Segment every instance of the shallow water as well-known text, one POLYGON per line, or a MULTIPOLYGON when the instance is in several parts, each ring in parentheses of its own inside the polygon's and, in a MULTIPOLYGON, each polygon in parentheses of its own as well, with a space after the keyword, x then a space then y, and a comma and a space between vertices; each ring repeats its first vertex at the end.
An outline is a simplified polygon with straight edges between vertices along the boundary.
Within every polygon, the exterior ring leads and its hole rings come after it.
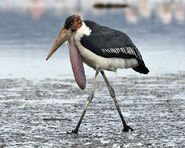
MULTIPOLYGON (((44 61, 55 38, 62 26, 66 17, 74 13, 78 13, 85 19, 92 20, 100 24, 120 30, 128 34, 139 49, 143 56, 144 61, 150 70, 150 75, 157 75, 165 73, 176 73, 185 69, 185 41, 184 1, 181 1, 172 3, 161 1, 152 1, 144 0, 137 3, 132 2, 130 8, 124 9, 94 9, 92 6, 94 2, 87 2, 82 0, 78 2, 71 0, 70 3, 66 1, 62 2, 56 1, 46 1, 42 0, 38 1, 33 1, 25 0, 23 4, 17 0, 13 0, 11 3, 4 0, 2 0, 0 4, 0 55, 0 65, 1 69, 0 78, 7 78, 5 77, 13 78, 22 77, 34 79, 38 78, 40 79, 48 77, 53 78, 68 76, 72 76, 72 73, 69 59, 67 46, 63 45, 59 51, 55 53, 51 59, 48 62, 44 61), (146 7, 146 9, 142 9, 142 5, 146 7), (181 17, 178 17, 177 13, 179 13, 181 17), (181 10, 180 12, 176 10, 181 10)), ((138 75, 132 70, 119 70, 117 74, 111 73, 107 73, 111 76, 138 75)), ((90 77, 94 75, 94 71, 86 66, 86 75, 90 77)))

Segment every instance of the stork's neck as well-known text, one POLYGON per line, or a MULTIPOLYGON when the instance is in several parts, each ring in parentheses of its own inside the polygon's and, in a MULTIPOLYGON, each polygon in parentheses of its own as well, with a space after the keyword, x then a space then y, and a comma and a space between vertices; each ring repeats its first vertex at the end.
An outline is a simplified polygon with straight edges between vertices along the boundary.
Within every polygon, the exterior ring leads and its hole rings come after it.
POLYGON ((75 35, 75 40, 80 40, 84 35, 89 36, 92 30, 84 23, 86 22, 82 22, 82 25, 81 26, 77 31, 75 35))

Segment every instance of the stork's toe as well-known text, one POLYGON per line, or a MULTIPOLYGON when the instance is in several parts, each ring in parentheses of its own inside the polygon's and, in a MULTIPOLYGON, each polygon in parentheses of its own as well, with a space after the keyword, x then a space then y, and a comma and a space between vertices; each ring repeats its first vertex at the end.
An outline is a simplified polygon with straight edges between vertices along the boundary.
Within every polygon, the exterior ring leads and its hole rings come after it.
POLYGON ((78 134, 78 131, 77 130, 73 130, 71 131, 67 131, 67 134, 78 134))
POLYGON ((125 132, 129 132, 129 130, 132 131, 134 131, 131 127, 127 125, 127 126, 124 127, 122 131, 125 132))

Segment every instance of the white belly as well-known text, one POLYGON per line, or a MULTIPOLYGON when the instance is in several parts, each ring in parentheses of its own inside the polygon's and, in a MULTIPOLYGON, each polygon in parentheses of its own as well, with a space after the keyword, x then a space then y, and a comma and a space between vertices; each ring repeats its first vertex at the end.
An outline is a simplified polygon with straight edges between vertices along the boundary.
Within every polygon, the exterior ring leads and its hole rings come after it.
POLYGON ((81 56, 82 56, 83 62, 84 62, 91 67, 95 69, 104 70, 115 71, 119 68, 133 68, 137 66, 138 64, 138 63, 137 59, 133 58, 129 59, 117 58, 108 58, 102 57, 98 55, 97 55, 89 50, 83 46, 81 44, 79 40, 75 40, 76 45, 79 51, 81 56))

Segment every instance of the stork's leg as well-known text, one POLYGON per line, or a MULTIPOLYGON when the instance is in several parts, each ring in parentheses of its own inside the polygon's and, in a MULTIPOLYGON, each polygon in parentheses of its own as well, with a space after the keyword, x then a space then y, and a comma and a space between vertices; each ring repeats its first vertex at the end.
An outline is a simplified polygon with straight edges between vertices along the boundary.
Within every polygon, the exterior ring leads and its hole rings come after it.
POLYGON ((78 133, 78 128, 79 130, 80 125, 85 114, 88 107, 88 106, 92 100, 94 96, 95 89, 97 77, 99 73, 99 70, 96 70, 95 78, 94 81, 91 92, 87 99, 87 101, 82 114, 75 129, 71 132, 76 133, 78 133))
POLYGON ((114 90, 110 84, 104 72, 102 70, 101 73, 106 84, 109 90, 110 94, 114 101, 114 102, 119 114, 123 124, 124 129, 123 127, 123 131, 125 132, 128 132, 129 130, 133 131, 133 129, 126 124, 126 121, 125 121, 120 109, 120 108, 117 101, 114 90))

